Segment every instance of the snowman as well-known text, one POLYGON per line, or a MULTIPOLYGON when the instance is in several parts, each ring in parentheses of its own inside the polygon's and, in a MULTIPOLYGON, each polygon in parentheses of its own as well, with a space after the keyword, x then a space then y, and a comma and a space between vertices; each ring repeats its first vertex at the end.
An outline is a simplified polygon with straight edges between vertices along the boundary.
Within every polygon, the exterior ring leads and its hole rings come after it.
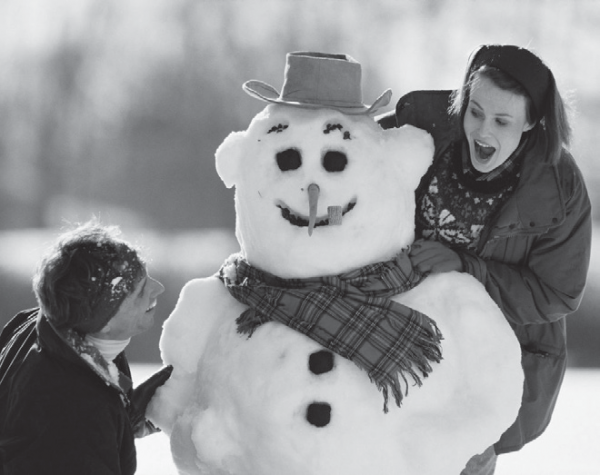
POLYGON ((503 315, 478 281, 463 272, 422 276, 412 269, 407 253, 414 236, 415 189, 432 160, 433 144, 430 135, 411 126, 382 130, 372 117, 376 110, 389 102, 391 91, 386 91, 370 106, 362 103, 360 64, 348 56, 313 53, 288 53, 282 94, 262 81, 247 81, 244 91, 268 104, 251 122, 246 131, 231 133, 216 151, 216 170, 227 187, 235 186, 236 232, 241 252, 228 258, 216 275, 191 281, 183 289, 176 307, 165 323, 160 343, 163 362, 174 366, 172 377, 156 394, 149 407, 149 418, 170 437, 173 458, 181 474, 264 475, 317 475, 383 473, 403 475, 458 474, 470 458, 494 444, 515 419, 521 402, 523 381, 519 345, 503 315))

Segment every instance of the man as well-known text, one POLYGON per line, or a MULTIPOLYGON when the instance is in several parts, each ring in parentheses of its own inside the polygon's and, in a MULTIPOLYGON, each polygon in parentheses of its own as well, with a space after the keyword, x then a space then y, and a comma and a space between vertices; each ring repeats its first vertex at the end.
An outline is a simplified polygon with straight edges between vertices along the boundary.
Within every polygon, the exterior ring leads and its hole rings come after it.
POLYGON ((123 351, 132 337, 152 327, 158 295, 164 291, 162 284, 148 275, 145 265, 134 248, 118 237, 117 227, 104 227, 94 220, 63 234, 43 259, 33 278, 33 288, 40 307, 20 312, 8 323, 0 335, 0 474, 24 474, 59 473, 63 475, 129 475, 135 473, 136 461, 134 438, 158 431, 145 417, 145 409, 154 391, 168 379, 172 368, 165 367, 133 391, 129 366, 123 351))

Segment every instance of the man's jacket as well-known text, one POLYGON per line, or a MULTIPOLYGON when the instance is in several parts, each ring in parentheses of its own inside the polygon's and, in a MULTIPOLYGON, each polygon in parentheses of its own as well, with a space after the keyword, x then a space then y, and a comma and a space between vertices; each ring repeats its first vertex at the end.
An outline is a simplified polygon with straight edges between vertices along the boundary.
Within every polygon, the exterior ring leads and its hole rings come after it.
POLYGON ((118 371, 105 372, 86 351, 82 341, 69 339, 55 329, 37 309, 20 312, 5 328, 0 337, 0 475, 42 474, 81 475, 132 475, 136 468, 136 455, 133 432, 127 409, 131 392, 130 370, 123 352, 115 360, 118 371))

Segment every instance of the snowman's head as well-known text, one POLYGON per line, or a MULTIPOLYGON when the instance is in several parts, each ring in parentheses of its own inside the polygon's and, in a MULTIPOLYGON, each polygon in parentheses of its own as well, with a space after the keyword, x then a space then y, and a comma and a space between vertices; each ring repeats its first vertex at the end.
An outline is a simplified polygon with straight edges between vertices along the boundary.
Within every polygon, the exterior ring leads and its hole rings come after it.
POLYGON ((414 234, 414 192, 433 155, 433 142, 428 134, 412 127, 384 130, 368 115, 349 115, 330 109, 307 109, 282 105, 269 105, 252 120, 248 130, 230 134, 216 152, 217 171, 227 187, 236 186, 236 234, 244 254, 251 264, 282 277, 307 277, 339 273, 361 266, 390 258, 412 242, 414 234))

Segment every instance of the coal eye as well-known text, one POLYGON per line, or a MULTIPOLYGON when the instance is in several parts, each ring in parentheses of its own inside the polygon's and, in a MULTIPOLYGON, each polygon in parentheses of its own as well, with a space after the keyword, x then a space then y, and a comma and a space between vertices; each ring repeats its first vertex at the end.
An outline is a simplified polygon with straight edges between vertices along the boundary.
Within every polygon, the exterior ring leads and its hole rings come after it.
POLYGON ((335 151, 327 151, 323 158, 323 166, 327 172, 340 172, 344 170, 347 164, 347 158, 345 154, 341 152, 335 151))
POLYGON ((300 152, 296 149, 287 149, 283 151, 276 154, 277 163, 280 170, 282 171, 286 171, 298 169, 302 164, 302 160, 300 152))
POLYGON ((301 154, 298 150, 294 149, 287 149, 283 151, 276 154, 277 163, 280 170, 285 171, 298 169, 302 164, 301 154))

